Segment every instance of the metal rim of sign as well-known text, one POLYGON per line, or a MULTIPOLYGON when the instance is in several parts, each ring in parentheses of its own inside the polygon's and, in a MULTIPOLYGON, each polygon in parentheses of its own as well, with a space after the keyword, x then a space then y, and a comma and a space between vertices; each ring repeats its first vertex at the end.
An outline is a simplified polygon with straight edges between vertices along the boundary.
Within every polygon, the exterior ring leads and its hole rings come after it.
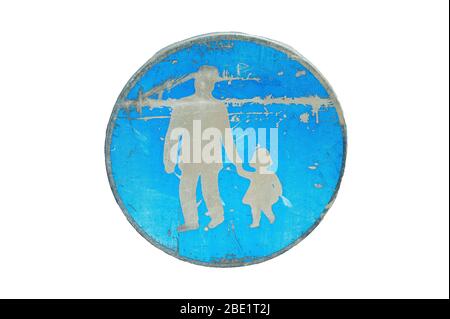
POLYGON ((234 32, 217 32, 197 36, 174 43, 162 49, 152 56, 130 79, 122 90, 117 99, 108 123, 104 148, 107 173, 110 186, 116 201, 130 224, 135 228, 137 232, 155 247, 176 258, 193 264, 210 267, 221 268, 239 267, 261 263, 276 257, 284 253, 299 243, 304 239, 317 227, 333 204, 338 193, 341 183, 345 168, 347 151, 347 130, 342 109, 336 95, 331 86, 321 73, 305 58, 293 48, 277 41, 258 36, 249 35, 244 33, 234 32), (181 256, 172 251, 159 243, 143 230, 134 220, 128 212, 119 195, 112 174, 110 152, 110 148, 115 119, 119 109, 119 102, 123 100, 142 75, 167 56, 177 51, 195 44, 204 43, 216 40, 245 40, 272 47, 293 57, 298 61, 316 77, 328 93, 335 106, 336 111, 340 117, 343 142, 343 153, 341 169, 338 181, 334 192, 330 200, 317 220, 305 233, 292 243, 280 250, 268 256, 250 261, 225 263, 209 263, 181 256))

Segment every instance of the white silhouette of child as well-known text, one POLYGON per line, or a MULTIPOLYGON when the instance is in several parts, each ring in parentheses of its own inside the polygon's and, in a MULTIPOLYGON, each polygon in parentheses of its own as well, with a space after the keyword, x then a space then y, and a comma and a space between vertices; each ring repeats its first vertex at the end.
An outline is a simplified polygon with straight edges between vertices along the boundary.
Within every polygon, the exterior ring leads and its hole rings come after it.
POLYGON ((254 228, 259 227, 262 211, 272 225, 276 219, 271 206, 276 203, 282 194, 282 186, 277 176, 274 172, 269 170, 270 165, 273 163, 268 150, 264 148, 257 148, 250 162, 251 167, 255 168, 254 172, 245 171, 239 165, 237 168, 239 175, 244 177, 250 180, 250 185, 242 201, 244 204, 248 204, 251 208, 252 214, 252 223, 249 227, 254 228))

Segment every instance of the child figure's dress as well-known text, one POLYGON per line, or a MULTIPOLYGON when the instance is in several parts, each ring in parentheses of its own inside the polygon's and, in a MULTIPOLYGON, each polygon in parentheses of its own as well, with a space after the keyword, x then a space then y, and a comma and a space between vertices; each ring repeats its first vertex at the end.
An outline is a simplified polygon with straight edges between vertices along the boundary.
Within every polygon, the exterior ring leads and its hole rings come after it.
POLYGON ((282 192, 281 184, 276 174, 274 173, 260 174, 256 172, 246 172, 244 176, 250 179, 250 185, 246 193, 243 198, 242 202, 256 208, 256 207, 262 210, 271 208, 273 204, 277 202, 282 192))

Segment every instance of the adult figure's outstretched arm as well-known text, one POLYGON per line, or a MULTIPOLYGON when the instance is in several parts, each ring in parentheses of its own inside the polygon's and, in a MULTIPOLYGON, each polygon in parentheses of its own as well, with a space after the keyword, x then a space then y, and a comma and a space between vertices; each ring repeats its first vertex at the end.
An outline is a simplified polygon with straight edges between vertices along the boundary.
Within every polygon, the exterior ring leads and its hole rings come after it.
POLYGON ((172 173, 174 172, 178 157, 178 144, 180 141, 180 136, 175 130, 180 127, 180 119, 178 115, 176 109, 172 113, 168 129, 166 133, 164 144, 164 149, 163 158, 164 168, 167 173, 172 173), (176 147, 176 154, 174 151, 176 147))
POLYGON ((224 114, 222 121, 221 134, 222 132, 222 142, 224 146, 225 152, 228 158, 238 169, 242 169, 242 159, 241 159, 236 146, 234 143, 233 135, 228 116, 228 114, 224 114))

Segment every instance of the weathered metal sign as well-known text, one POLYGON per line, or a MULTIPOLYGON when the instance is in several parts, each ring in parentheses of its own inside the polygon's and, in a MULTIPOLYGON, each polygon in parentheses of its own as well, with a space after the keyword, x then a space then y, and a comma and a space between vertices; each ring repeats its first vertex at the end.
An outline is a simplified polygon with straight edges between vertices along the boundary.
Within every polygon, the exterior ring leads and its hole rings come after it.
POLYGON ((269 40, 241 34, 227 33, 200 36, 174 44, 157 53, 128 82, 117 101, 108 126, 106 141, 106 161, 109 179, 115 198, 131 224, 150 242, 164 251, 178 258, 201 265, 227 267, 257 263, 281 254, 303 239, 320 221, 334 200, 343 172, 346 149, 345 123, 339 103, 329 85, 313 66, 289 47, 269 40))

